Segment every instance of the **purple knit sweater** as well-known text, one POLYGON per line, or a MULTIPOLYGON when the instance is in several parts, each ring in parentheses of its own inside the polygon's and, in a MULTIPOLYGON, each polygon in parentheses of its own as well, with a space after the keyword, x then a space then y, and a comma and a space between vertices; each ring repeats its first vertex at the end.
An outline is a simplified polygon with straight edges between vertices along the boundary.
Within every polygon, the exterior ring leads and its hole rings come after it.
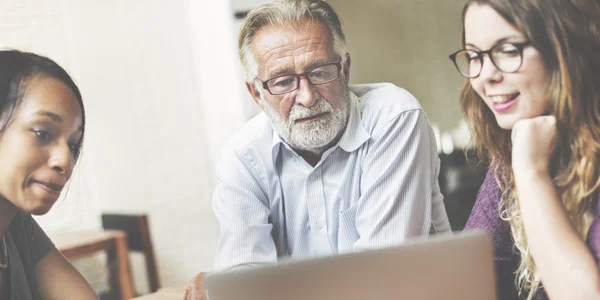
MULTIPOLYGON (((514 274, 517 268, 519 260, 517 250, 513 248, 514 243, 508 222, 501 220, 497 211, 500 199, 500 189, 494 178, 492 168, 490 168, 482 185, 478 193, 477 199, 465 228, 466 230, 473 229, 486 229, 492 236, 495 253, 494 257, 496 269, 497 290, 498 300, 508 300, 519 299, 515 284, 515 278, 514 274)), ((596 211, 596 217, 591 226, 588 236, 588 244, 597 261, 600 257, 600 204, 596 211)), ((549 298, 541 288, 534 297, 535 300, 546 300, 549 298)))

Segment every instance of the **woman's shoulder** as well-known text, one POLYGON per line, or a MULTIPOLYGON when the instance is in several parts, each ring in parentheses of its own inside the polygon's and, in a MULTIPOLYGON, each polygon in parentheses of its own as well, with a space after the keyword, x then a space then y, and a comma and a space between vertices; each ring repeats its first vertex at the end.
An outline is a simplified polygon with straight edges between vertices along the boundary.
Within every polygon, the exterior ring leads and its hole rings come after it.
POLYGON ((23 253, 28 253, 33 265, 35 265, 48 253, 55 247, 47 235, 34 219, 31 214, 22 211, 18 211, 9 227, 10 233, 19 251, 23 253))
POLYGON ((28 230, 31 226, 32 222, 34 222, 33 218, 30 214, 23 211, 19 210, 15 215, 9 226, 9 229, 13 235, 19 233, 21 233, 28 230))
POLYGON ((38 246, 41 244, 35 242, 36 240, 32 238, 32 226, 36 224, 31 214, 19 211, 12 220, 9 229, 9 236, 8 243, 11 274, 11 282, 15 285, 11 287, 11 295, 16 299, 39 299, 38 291, 36 286, 35 267, 39 261, 39 258, 33 257, 31 253, 48 250, 43 248, 41 250, 38 246))
POLYGON ((29 253, 29 250, 33 247, 31 238, 32 234, 31 226, 34 221, 31 215, 22 211, 18 211, 11 222, 9 227, 9 231, 15 244, 21 253, 29 253))

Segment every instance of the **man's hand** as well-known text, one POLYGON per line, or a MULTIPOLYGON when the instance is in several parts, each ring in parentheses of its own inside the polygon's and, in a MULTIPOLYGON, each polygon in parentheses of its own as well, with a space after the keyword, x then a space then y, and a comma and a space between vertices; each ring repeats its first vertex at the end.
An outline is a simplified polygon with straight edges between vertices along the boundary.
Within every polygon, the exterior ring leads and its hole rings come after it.
POLYGON ((206 291, 204 283, 207 273, 202 272, 195 276, 189 283, 185 293, 184 300, 206 300, 206 291))

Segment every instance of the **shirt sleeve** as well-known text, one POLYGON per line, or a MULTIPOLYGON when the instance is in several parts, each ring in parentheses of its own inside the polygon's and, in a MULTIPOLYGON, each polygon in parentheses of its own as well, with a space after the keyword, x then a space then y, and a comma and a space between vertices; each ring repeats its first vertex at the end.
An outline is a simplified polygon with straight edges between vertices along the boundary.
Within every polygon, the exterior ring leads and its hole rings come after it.
POLYGON ((269 220, 270 211, 269 202, 266 194, 259 183, 267 178, 261 178, 255 174, 260 174, 257 170, 259 166, 249 153, 242 158, 232 148, 227 146, 217 168, 217 181, 213 197, 213 208, 220 225, 220 236, 218 241, 215 265, 215 271, 223 271, 239 267, 245 267, 260 264, 277 262, 277 251, 271 233, 273 227, 269 220))
MULTIPOLYGON (((437 163, 437 149, 427 119, 422 110, 414 109, 402 113, 393 119, 378 132, 373 134, 369 142, 369 149, 362 166, 361 187, 362 194, 357 204, 356 219, 356 228, 360 238, 354 243, 354 250, 359 250, 397 245, 402 243, 408 238, 428 235, 432 224, 432 195, 434 191, 437 163)), ((446 210, 443 208, 443 216, 447 222, 446 210)), ((441 202, 441 193, 437 199, 441 202)))
POLYGON ((34 267, 49 253, 55 248, 55 246, 50 239, 31 215, 27 214, 27 215, 24 221, 25 231, 29 240, 29 244, 31 247, 29 248, 31 261, 32 266, 34 267))

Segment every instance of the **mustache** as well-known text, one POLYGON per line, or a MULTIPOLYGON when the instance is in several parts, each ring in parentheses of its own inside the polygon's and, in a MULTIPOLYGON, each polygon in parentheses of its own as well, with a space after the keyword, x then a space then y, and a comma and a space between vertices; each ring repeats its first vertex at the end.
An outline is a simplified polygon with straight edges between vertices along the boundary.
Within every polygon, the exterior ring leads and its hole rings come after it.
POLYGON ((289 116, 289 120, 292 122, 302 119, 313 117, 320 114, 329 113, 333 113, 333 108, 330 103, 321 98, 320 98, 315 105, 309 107, 305 107, 301 105, 294 105, 291 110, 289 116))

